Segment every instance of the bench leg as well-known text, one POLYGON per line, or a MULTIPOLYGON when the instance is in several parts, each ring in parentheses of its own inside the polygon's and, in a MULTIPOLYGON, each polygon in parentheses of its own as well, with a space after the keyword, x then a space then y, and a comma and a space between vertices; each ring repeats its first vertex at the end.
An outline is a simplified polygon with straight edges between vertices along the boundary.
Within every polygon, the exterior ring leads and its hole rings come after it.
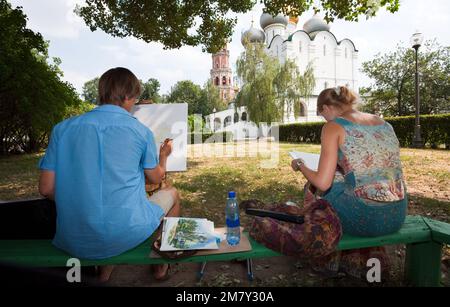
POLYGON ((200 269, 200 270, 197 274, 197 280, 200 281, 202 280, 200 279, 202 279, 204 275, 205 269, 207 262, 202 262, 200 269))
POLYGON ((441 270, 441 263, 442 245, 433 241, 421 243, 409 244, 408 243, 406 251, 405 270, 406 279, 415 286, 420 286, 435 287, 440 286, 441 270))
POLYGON ((247 261, 247 276, 249 281, 253 281, 254 279, 253 269, 253 265, 252 258, 248 258, 247 261))

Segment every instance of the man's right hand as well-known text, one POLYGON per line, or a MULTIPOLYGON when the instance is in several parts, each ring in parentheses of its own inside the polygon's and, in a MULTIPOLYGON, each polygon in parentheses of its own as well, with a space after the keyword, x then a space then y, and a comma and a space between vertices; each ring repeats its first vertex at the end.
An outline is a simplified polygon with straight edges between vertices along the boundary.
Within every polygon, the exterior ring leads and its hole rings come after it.
POLYGON ((160 147, 160 156, 166 158, 171 154, 173 145, 172 144, 172 139, 167 138, 160 147))

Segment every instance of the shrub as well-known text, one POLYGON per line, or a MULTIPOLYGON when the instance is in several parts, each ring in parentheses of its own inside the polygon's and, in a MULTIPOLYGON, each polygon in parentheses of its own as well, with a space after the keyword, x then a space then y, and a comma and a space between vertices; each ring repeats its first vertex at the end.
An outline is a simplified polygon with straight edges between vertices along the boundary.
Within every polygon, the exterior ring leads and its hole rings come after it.
MULTIPOLYGON (((427 115, 420 116, 421 133, 422 139, 426 145, 435 148, 440 145, 445 144, 448 150, 450 143, 450 112, 449 114, 427 115)), ((320 143, 321 130, 325 122, 316 122, 314 123, 298 123, 279 125, 279 141, 291 142, 320 143)), ((389 117, 384 119, 391 124, 402 147, 408 147, 412 146, 414 136, 415 116, 406 116, 402 117, 389 117)))
MULTIPOLYGON (((420 116, 421 134, 422 139, 425 144, 434 148, 444 143, 446 146, 450 145, 450 112, 449 114, 427 115, 420 116)), ((393 127, 396 134, 402 147, 411 147, 414 138, 415 116, 405 116, 403 117, 395 117, 385 118, 393 127)))
POLYGON ((188 133, 188 144, 194 144, 194 141, 201 140, 202 143, 226 142, 230 142, 233 140, 233 136, 232 132, 226 131, 228 132, 222 132, 214 133, 210 132, 204 133, 188 133))
POLYGON ((313 123, 296 123, 281 125, 279 127, 279 140, 282 141, 295 143, 299 142, 310 143, 320 143, 321 130, 325 122, 315 122, 313 123))

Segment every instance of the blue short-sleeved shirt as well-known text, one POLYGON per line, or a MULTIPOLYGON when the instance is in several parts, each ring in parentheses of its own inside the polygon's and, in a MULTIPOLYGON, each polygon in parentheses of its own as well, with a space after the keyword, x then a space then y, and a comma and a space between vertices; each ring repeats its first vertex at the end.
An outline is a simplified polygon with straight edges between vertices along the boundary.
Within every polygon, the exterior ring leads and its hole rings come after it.
POLYGON ((160 207, 148 200, 145 190, 145 181, 144 168, 151 169, 156 167, 158 163, 157 151, 152 132, 124 109, 118 106, 107 104, 99 107, 85 114, 65 120, 54 127, 46 153, 39 163, 39 169, 55 171, 55 198, 57 209, 57 219, 56 234, 52 244, 76 257, 88 259, 101 259, 117 255, 135 247, 144 241, 156 230, 164 213, 160 207))

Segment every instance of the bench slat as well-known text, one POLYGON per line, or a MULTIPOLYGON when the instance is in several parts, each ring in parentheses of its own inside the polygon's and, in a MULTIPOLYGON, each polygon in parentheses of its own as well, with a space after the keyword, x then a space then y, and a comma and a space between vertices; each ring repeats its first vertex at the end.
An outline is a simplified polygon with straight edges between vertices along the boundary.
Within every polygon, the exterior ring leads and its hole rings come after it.
MULTIPOLYGON (((118 256, 102 260, 81 260, 81 264, 85 266, 94 265, 121 264, 155 264, 171 262, 192 262, 215 261, 226 261, 236 259, 258 258, 265 257, 280 256, 281 254, 271 250, 249 238, 252 247, 251 251, 203 256, 193 256, 188 258, 169 261, 165 259, 149 257, 151 239, 149 239, 137 247, 118 256)), ((52 245, 50 240, 0 240, 0 261, 9 262, 28 266, 45 267, 66 266, 67 260, 71 257, 63 251, 59 250, 52 245)), ((344 235, 339 244, 338 249, 342 250, 403 243, 415 243, 429 241, 431 240, 431 234, 428 226, 421 216, 408 216, 402 228, 399 232, 387 236, 369 238, 365 237, 355 237, 344 235)))
MULTIPOLYGON (((149 258, 150 250, 151 238, 135 248, 120 255, 106 259, 100 260, 81 260, 82 266, 116 264, 155 264, 173 262, 193 262, 216 261, 224 261, 236 259, 258 258, 265 257, 279 256, 280 254, 271 250, 249 238, 252 247, 251 251, 201 256, 194 256, 182 259, 172 260, 157 258, 149 258)), ((41 267, 45 267, 66 266, 67 260, 72 257, 53 246, 50 240, 2 240, 0 243, 1 248, 0 255, 0 261, 9 262, 21 265, 41 267)))
POLYGON ((377 246, 400 244, 417 243, 431 240, 431 234, 430 229, 421 216, 407 216, 401 229, 397 233, 376 237, 356 237, 345 234, 339 243, 338 248, 340 250, 344 250, 377 246))
POLYGON ((443 222, 427 218, 423 218, 426 224, 430 227, 431 231, 432 239, 437 242, 441 243, 450 244, 450 224, 443 222))

